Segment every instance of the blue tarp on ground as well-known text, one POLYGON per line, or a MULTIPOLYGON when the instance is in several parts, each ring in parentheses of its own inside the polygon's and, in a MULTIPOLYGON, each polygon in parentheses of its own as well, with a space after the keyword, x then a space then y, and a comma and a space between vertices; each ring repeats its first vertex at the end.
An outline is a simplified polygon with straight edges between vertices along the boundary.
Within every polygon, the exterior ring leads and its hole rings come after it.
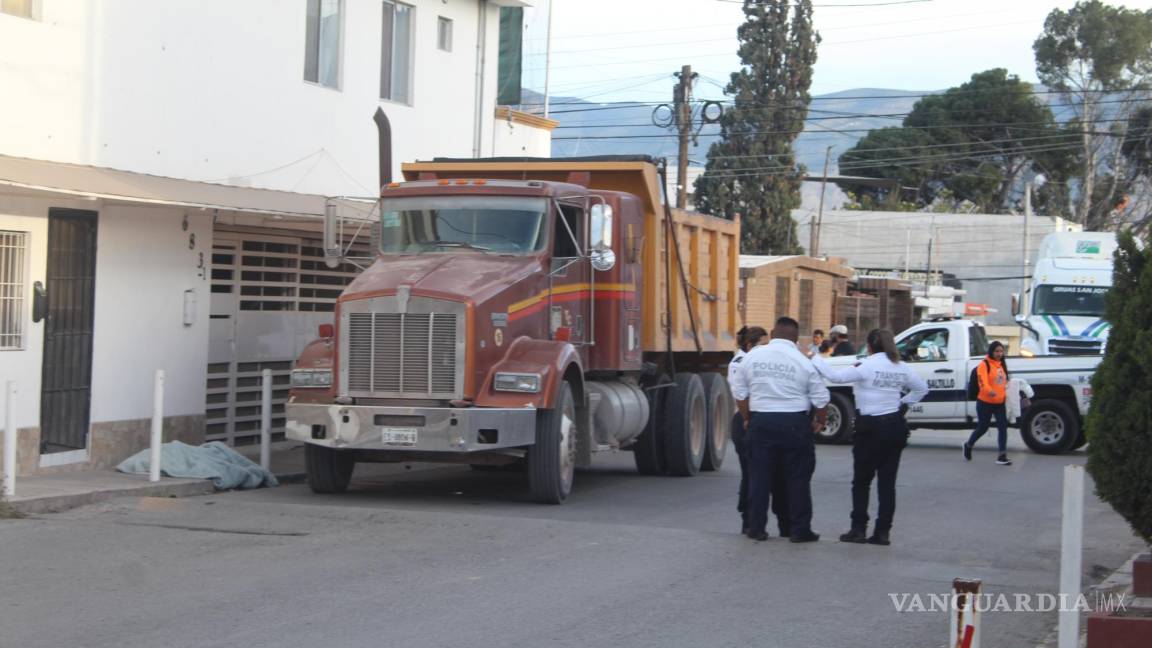
MULTIPOLYGON (((221 442, 210 442, 198 447, 175 441, 161 445, 161 470, 164 475, 175 478, 189 478, 210 479, 218 490, 258 488, 263 486, 272 487, 278 486, 278 480, 269 472, 221 442)), ((118 471, 130 474, 150 474, 150 450, 144 450, 126 459, 117 466, 118 471)))

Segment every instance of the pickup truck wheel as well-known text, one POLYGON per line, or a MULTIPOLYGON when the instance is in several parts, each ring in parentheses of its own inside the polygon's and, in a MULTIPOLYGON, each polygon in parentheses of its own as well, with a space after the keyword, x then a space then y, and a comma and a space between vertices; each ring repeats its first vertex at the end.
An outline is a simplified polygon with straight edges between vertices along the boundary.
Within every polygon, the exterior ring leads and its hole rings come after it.
POLYGON ((663 427, 665 455, 669 474, 677 476, 693 476, 700 470, 705 452, 708 426, 708 408, 703 382, 698 374, 682 372, 676 374, 674 387, 667 389, 663 427))
POLYGON ((734 409, 734 402, 726 379, 718 373, 711 372, 702 375, 707 397, 707 417, 708 425, 705 451, 701 466, 702 471, 715 471, 721 468, 726 455, 734 409))
POLYGON ((649 419, 645 426, 644 431, 631 446, 637 471, 645 475, 662 475, 666 473, 663 442, 661 431, 667 392, 671 389, 666 375, 658 382, 659 388, 649 390, 649 419))
POLYGON ((535 444, 528 450, 527 461, 531 499, 540 503, 561 504, 571 492, 576 462, 576 447, 578 435, 575 401, 571 385, 565 381, 562 386, 554 409, 542 409, 537 412, 535 444))
POLYGON ((309 443, 305 447, 305 460, 308 485, 312 492, 318 494, 332 494, 345 492, 348 486, 356 463, 349 451, 334 449, 309 443))
POLYGON ((826 425, 817 434, 815 439, 816 443, 834 444, 845 444, 850 442, 854 429, 855 410, 851 401, 847 396, 832 391, 827 413, 826 425))
POLYGON ((1069 405, 1062 401, 1054 399, 1041 399, 1033 402, 1024 418, 1021 427, 1021 436, 1030 449, 1039 454, 1061 454, 1070 450, 1080 435, 1080 426, 1075 413, 1069 405))

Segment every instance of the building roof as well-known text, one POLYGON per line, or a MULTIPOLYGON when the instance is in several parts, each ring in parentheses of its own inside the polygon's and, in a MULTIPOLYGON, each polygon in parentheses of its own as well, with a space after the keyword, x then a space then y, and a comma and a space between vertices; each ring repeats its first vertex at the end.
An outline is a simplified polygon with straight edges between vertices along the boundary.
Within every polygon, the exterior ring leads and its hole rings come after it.
POLYGON ((370 204, 375 198, 360 199, 332 198, 324 196, 186 180, 113 169, 0 155, 0 187, 26 190, 38 194, 45 193, 103 199, 111 203, 148 204, 218 209, 224 211, 245 212, 292 216, 323 217, 327 204, 335 204, 351 218, 356 213, 370 211, 362 204, 366 199, 370 204))
POLYGON ((769 266, 777 266, 772 269, 781 269, 793 267, 801 267, 847 278, 853 277, 855 270, 844 264, 842 259, 836 258, 828 259, 797 255, 770 256, 754 255, 740 255, 739 266, 742 276, 753 274, 759 269, 769 266))

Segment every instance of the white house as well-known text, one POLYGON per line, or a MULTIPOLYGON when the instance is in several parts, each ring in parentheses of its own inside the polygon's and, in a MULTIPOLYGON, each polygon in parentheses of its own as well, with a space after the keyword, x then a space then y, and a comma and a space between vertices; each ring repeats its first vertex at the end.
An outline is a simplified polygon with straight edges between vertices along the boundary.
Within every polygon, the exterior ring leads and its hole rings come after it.
POLYGON ((521 0, 165 0, 5 0, 0 6, 0 311, 0 382, 16 381, 15 421, 20 435, 19 472, 111 465, 144 445, 155 369, 166 370, 165 434, 197 442, 207 437, 233 440, 256 431, 260 369, 273 368, 282 387, 292 358, 332 309, 332 301, 357 268, 328 271, 318 260, 318 217, 331 205, 350 215, 368 215, 379 189, 377 132, 371 116, 380 107, 392 122, 394 172, 402 161, 442 156, 549 155, 552 122, 499 105, 498 94, 519 88, 519 48, 524 12, 534 10, 521 0))

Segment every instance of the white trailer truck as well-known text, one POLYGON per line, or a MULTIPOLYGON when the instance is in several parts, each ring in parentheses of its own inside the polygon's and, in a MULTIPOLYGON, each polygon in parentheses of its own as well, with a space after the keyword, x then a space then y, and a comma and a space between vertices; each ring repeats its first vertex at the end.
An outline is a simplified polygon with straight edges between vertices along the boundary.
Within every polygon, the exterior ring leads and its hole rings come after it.
POLYGON ((1117 247, 1115 234, 1108 232, 1060 232, 1047 235, 1041 245, 1031 281, 1031 289, 1019 300, 1019 311, 1014 316, 1022 330, 1021 353, 1035 355, 1086 355, 1103 353, 1111 324, 1103 319, 1105 297, 1112 284, 1113 255, 1117 247))

